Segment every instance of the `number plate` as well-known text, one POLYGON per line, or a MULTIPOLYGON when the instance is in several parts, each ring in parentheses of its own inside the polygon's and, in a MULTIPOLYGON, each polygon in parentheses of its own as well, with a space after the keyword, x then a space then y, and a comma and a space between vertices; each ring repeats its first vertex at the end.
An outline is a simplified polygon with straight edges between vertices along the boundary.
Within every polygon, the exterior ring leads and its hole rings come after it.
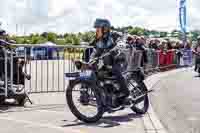
POLYGON ((90 70, 87 70, 80 72, 80 77, 86 78, 90 78, 92 75, 92 71, 90 70))

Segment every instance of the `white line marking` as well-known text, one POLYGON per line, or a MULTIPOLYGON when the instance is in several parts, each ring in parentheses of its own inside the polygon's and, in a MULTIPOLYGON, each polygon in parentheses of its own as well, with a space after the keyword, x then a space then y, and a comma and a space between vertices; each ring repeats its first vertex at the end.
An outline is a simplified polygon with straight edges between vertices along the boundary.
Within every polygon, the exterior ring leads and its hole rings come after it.
POLYGON ((0 117, 1 120, 14 121, 12 122, 27 124, 32 125, 30 126, 44 127, 52 129, 54 129, 65 132, 66 133, 82 133, 84 132, 79 130, 75 129, 77 130, 67 127, 68 128, 64 128, 50 124, 35 123, 35 122, 23 120, 16 119, 8 117, 0 117))
POLYGON ((58 111, 51 110, 47 110, 43 109, 45 110, 41 109, 43 110, 36 110, 34 111, 40 112, 51 113, 60 114, 64 115, 65 113, 66 112, 68 111, 58 111))

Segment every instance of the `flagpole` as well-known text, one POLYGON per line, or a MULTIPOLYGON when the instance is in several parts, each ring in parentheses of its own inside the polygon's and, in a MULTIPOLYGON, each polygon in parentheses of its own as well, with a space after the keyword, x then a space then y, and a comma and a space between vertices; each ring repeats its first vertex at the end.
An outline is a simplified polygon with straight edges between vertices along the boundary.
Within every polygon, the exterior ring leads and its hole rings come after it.
POLYGON ((184 44, 186 45, 187 41, 187 28, 186 30, 187 23, 187 19, 186 15, 187 17, 186 10, 187 12, 186 7, 186 0, 180 0, 179 3, 179 16, 180 28, 183 36, 182 39, 184 44))

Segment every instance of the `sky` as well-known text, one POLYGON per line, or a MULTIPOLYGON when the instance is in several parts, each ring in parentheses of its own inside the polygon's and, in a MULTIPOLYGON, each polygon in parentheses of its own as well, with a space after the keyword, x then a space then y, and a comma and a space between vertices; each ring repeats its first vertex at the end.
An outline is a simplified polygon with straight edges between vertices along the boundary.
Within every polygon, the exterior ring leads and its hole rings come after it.
MULTIPOLYGON (((96 18, 106 18, 110 20, 113 26, 117 27, 122 26, 140 26, 145 28, 159 30, 168 31, 179 28, 178 15, 178 7, 177 0, 0 0, 0 20, 2 23, 2 28, 6 29, 8 33, 21 34, 37 33, 41 33, 45 31, 50 32, 62 33, 69 32, 81 32, 88 31, 93 29, 93 23, 96 18)), ((200 12, 200 0, 187 0, 187 22, 188 30, 196 29, 200 29, 200 15, 197 14, 200 12)))

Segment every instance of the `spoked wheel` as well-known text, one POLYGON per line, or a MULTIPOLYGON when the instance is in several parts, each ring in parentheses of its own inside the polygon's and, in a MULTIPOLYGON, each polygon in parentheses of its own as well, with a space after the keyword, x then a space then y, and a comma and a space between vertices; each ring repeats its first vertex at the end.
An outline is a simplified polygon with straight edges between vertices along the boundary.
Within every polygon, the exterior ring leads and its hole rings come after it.
POLYGON ((148 91, 146 85, 145 86, 144 82, 140 81, 131 80, 130 79, 129 84, 128 86, 131 92, 131 96, 135 99, 138 99, 135 101, 133 101, 134 104, 131 108, 135 113, 140 114, 144 114, 148 111, 149 105, 149 101, 148 94, 145 93, 148 91))
POLYGON ((92 86, 89 86, 89 84, 78 81, 73 81, 72 83, 71 81, 66 91, 66 97, 68 105, 71 111, 78 119, 87 123, 92 123, 98 121, 102 116, 104 112, 104 109, 102 105, 103 105, 101 101, 100 92, 92 86))

